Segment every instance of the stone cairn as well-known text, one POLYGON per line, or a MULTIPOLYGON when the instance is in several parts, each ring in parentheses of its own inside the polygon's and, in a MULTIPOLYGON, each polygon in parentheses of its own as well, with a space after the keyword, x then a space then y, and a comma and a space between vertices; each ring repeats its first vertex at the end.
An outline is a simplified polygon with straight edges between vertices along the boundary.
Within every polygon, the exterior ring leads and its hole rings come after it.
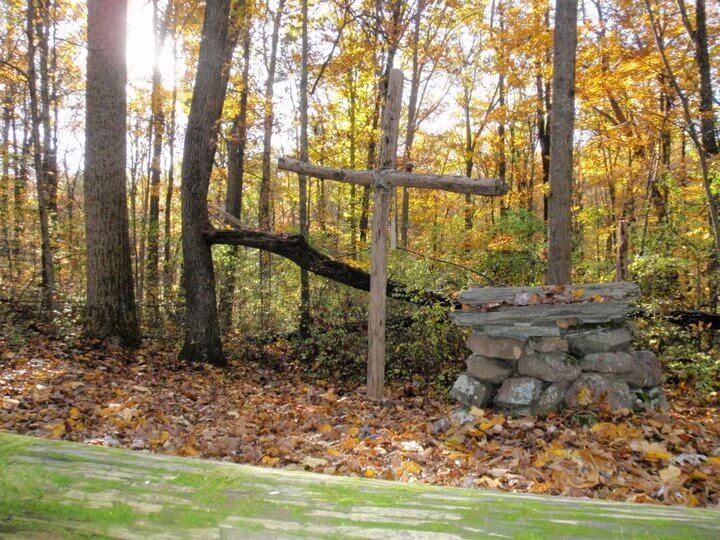
POLYGON ((467 371, 458 377, 450 395, 464 406, 454 413, 455 421, 469 418, 469 408, 490 408, 511 414, 544 416, 553 411, 597 406, 603 402, 613 410, 624 408, 632 410, 666 409, 667 403, 662 389, 660 363, 653 352, 632 350, 633 331, 627 320, 632 301, 639 297, 639 288, 630 282, 603 284, 535 287, 473 288, 460 293, 463 310, 451 315, 455 323, 473 329, 466 346, 473 352, 467 360, 467 371))

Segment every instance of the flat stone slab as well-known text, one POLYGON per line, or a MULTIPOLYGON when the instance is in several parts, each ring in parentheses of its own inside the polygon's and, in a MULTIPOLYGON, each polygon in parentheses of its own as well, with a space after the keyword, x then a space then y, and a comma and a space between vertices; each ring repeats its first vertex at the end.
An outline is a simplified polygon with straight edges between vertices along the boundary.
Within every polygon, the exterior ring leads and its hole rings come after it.
POLYGON ((222 462, 164 456, 11 435, 0 432, 0 538, 203 538, 214 539, 267 538, 393 538, 428 539, 501 537, 505 538, 630 538, 664 539, 717 538, 720 533, 720 513, 716 510, 634 504, 412 484, 259 468, 222 462))
MULTIPOLYGON (((519 307, 500 308, 492 311, 460 311, 449 314, 451 318, 457 325, 482 328, 496 326, 514 327, 528 331, 533 327, 546 327, 563 329, 570 328, 580 325, 613 323, 618 324, 624 322, 631 309, 629 302, 625 301, 609 301, 605 302, 593 302, 572 304, 534 305, 519 307)), ((535 334, 539 337, 546 336, 559 335, 559 332, 535 334)))
POLYGON ((524 287, 473 288, 460 292, 459 299, 461 303, 472 306, 485 306, 491 304, 522 305, 529 305, 533 303, 556 302, 585 302, 598 297, 607 300, 621 300, 630 301, 639 298, 640 294, 639 288, 636 284, 627 282, 616 282, 612 283, 567 285, 562 287, 550 286, 524 287))

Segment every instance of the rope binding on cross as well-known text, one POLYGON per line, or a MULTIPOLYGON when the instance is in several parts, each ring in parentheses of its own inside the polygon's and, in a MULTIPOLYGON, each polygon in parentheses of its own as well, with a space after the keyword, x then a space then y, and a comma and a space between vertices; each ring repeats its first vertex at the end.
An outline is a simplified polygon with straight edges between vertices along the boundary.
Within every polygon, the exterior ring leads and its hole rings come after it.
POLYGON ((387 178, 392 169, 388 167, 381 167, 383 168, 374 169, 372 170, 374 186, 377 187, 381 187, 386 189, 389 187, 387 182, 387 178))

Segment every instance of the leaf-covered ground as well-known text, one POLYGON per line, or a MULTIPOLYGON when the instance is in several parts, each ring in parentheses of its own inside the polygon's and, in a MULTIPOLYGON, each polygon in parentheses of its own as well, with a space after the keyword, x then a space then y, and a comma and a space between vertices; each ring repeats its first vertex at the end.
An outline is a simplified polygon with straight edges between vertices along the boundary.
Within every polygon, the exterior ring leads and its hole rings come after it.
POLYGON ((29 331, 19 340, 6 328, 0 334, 0 430, 164 453, 227 460, 264 466, 303 469, 331 474, 364 476, 381 479, 646 502, 714 506, 720 502, 720 423, 713 403, 695 404, 682 391, 670 389, 671 414, 650 416, 579 413, 553 416, 547 419, 511 418, 475 409, 477 424, 434 432, 433 421, 448 416, 454 407, 443 395, 413 395, 407 388, 390 387, 390 399, 381 406, 365 401, 362 388, 340 393, 331 383, 309 382, 291 369, 273 370, 254 364, 232 364, 226 371, 210 367, 191 368, 177 361, 172 347, 151 341, 132 355, 108 350, 70 338, 51 338, 41 331, 29 331))

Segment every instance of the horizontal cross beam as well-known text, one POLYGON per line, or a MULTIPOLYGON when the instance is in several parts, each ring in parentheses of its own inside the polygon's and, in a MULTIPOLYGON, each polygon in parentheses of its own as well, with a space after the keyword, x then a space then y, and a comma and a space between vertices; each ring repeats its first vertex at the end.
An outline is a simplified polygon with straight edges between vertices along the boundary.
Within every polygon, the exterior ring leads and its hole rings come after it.
MULTIPOLYGON (((387 176, 387 184, 392 187, 396 186, 429 189, 438 189, 457 193, 490 196, 501 196, 508 192, 509 186, 500 180, 490 179, 471 179, 466 177, 447 175, 417 173, 398 171, 390 171, 387 176)), ((279 169, 317 178, 369 186, 374 185, 373 171, 365 170, 355 170, 318 166, 292 158, 280 157, 277 164, 279 169)))

